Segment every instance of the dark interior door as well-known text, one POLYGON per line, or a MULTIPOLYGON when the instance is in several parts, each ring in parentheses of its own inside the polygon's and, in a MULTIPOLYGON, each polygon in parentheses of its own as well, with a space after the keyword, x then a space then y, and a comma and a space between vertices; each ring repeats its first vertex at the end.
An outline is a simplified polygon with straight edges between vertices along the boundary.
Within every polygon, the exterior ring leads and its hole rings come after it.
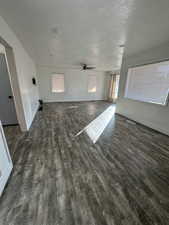
POLYGON ((0 54, 0 119, 2 123, 2 125, 11 125, 16 124, 18 123, 16 115, 16 113, 13 96, 9 78, 6 59, 5 54, 1 53, 0 54))

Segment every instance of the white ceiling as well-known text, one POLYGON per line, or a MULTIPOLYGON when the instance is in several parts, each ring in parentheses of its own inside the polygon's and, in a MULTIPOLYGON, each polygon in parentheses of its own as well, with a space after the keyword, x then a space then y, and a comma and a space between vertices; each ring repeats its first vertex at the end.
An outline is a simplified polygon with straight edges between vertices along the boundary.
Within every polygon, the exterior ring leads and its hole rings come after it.
POLYGON ((115 70, 120 68, 123 50, 128 54, 134 54, 139 51, 159 45, 169 40, 169 0, 11 0, 0 0, 0 14, 12 28, 22 42, 28 52, 39 66, 75 68, 81 62, 97 66, 97 69, 104 70, 115 70), (118 46, 125 43, 125 49, 118 46))

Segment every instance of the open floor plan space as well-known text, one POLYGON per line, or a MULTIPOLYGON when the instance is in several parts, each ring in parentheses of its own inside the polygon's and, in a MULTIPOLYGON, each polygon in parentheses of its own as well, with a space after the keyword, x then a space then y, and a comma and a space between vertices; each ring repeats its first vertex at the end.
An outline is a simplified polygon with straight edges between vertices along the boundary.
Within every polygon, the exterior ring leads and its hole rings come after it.
POLYGON ((126 120, 126 118, 113 113, 111 120, 95 143, 90 138, 85 131, 75 135, 82 130, 102 113, 108 109, 112 105, 104 101, 99 101, 95 102, 53 103, 44 104, 44 110, 38 112, 32 126, 28 132, 24 133, 20 133, 17 126, 4 128, 14 165, 14 169, 10 178, 7 186, 0 200, 0 224, 3 225, 160 225, 169 225, 169 181, 168 177, 169 171, 169 137, 159 133, 144 126, 126 120), (10 138, 12 133, 14 138, 10 138))

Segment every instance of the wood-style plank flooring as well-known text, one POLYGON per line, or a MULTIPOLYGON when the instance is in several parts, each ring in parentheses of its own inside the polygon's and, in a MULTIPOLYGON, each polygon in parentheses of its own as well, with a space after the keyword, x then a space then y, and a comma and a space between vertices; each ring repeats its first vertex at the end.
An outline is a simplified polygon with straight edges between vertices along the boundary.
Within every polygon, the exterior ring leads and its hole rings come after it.
POLYGON ((44 105, 44 111, 38 113, 29 132, 22 134, 17 127, 4 128, 14 164, 14 169, 5 191, 0 200, 0 225, 169 225, 169 137, 161 134, 138 124, 136 125, 128 123, 125 118, 115 115, 95 145, 84 132, 77 137, 73 136, 111 105, 105 102, 86 102, 82 103, 50 103, 44 105), (79 108, 71 108, 72 104, 79 108))

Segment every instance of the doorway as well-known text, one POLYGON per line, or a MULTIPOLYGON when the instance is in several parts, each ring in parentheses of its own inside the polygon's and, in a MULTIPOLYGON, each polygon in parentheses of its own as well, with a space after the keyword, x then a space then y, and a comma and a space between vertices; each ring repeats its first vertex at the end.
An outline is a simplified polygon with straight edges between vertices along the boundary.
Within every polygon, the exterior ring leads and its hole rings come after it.
POLYGON ((3 126, 6 125, 17 125, 18 123, 14 101, 13 94, 10 82, 9 73, 7 65, 7 61, 5 53, 5 50, 2 45, 1 47, 0 56, 0 119, 3 126))
POLYGON ((113 102, 114 103, 116 103, 118 97, 118 93, 119 85, 120 75, 118 74, 113 74, 110 76, 110 80, 109 95, 109 100, 113 102))
MULTIPOLYGON (((10 115, 11 117, 11 121, 7 121, 7 118, 4 120, 8 122, 3 122, 3 124, 9 124, 13 125, 14 124, 18 124, 21 131, 27 131, 27 127, 26 123, 24 110, 21 95, 18 77, 15 59, 15 55, 12 47, 1 37, 0 38, 0 53, 2 53, 1 60, 2 63, 0 65, 4 63, 7 68, 7 71, 5 71, 7 74, 5 84, 9 83, 8 84, 8 93, 7 90, 5 95, 4 90, 3 92, 3 96, 5 96, 6 95, 5 100, 0 100, 3 102, 5 101, 4 105, 3 104, 4 109, 2 110, 4 110, 6 106, 5 105, 8 105, 8 111, 7 115, 3 113, 0 118, 0 120, 2 120, 1 118, 6 117, 10 115), (9 115, 9 109, 11 113, 9 115), (7 104, 7 99, 8 101, 9 104, 7 104)), ((0 99, 2 99, 1 94, 0 92, 0 99)), ((0 105, 0 109, 2 108, 0 105)), ((0 81, 2 84, 1 80, 0 81)))

